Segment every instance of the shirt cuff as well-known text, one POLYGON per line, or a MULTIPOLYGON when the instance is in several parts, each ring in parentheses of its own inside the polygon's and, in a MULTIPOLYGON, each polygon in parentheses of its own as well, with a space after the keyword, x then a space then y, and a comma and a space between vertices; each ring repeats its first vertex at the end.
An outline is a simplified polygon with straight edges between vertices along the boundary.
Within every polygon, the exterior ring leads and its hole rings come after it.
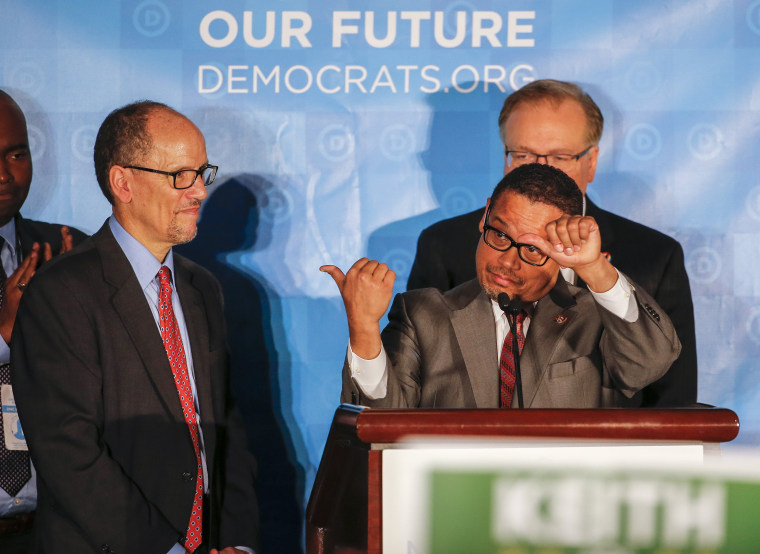
POLYGON ((616 269, 618 275, 618 279, 615 284, 610 290, 600 293, 595 292, 589 289, 595 301, 600 305, 618 317, 630 323, 637 321, 638 317, 638 305, 635 298, 635 288, 628 281, 625 276, 616 269))
POLYGON ((371 360, 366 360, 354 354, 349 344, 347 351, 347 356, 352 379, 362 391, 369 399, 375 399, 384 398, 387 393, 387 374, 386 365, 387 357, 384 349, 381 345, 381 352, 377 357, 371 360))

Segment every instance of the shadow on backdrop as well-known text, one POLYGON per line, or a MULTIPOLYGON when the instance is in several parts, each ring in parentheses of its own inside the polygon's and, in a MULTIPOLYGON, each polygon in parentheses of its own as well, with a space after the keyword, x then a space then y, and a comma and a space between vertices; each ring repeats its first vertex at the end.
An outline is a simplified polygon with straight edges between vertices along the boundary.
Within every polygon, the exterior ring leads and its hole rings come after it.
POLYGON ((281 390, 291 391, 292 370, 288 360, 278 359, 277 344, 285 338, 278 297, 262 276, 229 262, 229 256, 237 252, 265 249, 271 240, 271 230, 260 218, 263 200, 273 184, 261 176, 243 175, 234 177, 211 189, 211 194, 203 206, 197 236, 193 241, 174 250, 210 270, 221 283, 225 299, 225 313, 231 359, 230 377, 233 394, 243 416, 251 449, 257 458, 259 469, 256 489, 260 505, 262 552, 296 553, 302 550, 302 512, 301 503, 304 493, 304 471, 297 462, 297 453, 305 449, 301 437, 292 436, 286 423, 293 420, 292 402, 285 406, 281 401, 281 390))
MULTIPOLYGON (((592 97, 602 111, 605 119, 598 163, 594 181, 588 185, 587 195, 595 204, 603 209, 670 234, 674 233, 672 217, 672 207, 676 201, 671 195, 662 190, 655 192, 661 172, 656 166, 641 162, 636 164, 635 169, 623 169, 631 164, 627 159, 636 154, 637 144, 643 140, 642 149, 651 147, 648 136, 644 134, 638 142, 634 135, 630 135, 632 127, 636 127, 636 122, 628 119, 623 111, 603 86, 588 82, 574 81, 592 97)), ((672 160, 673 154, 669 150, 667 158, 672 160)))
MULTIPOLYGON (((416 250, 417 240, 421 231, 437 221, 474 210, 485 205, 485 201, 502 175, 503 164, 502 147, 498 132, 498 114, 507 95, 492 84, 486 92, 484 83, 480 83, 469 93, 439 91, 425 98, 431 114, 428 132, 428 148, 418 154, 423 167, 428 171, 430 186, 439 207, 430 211, 380 227, 370 235, 368 243, 368 257, 387 263, 397 274, 394 292, 404 291, 416 250)), ((464 91, 472 88, 473 82, 460 85, 464 91)))

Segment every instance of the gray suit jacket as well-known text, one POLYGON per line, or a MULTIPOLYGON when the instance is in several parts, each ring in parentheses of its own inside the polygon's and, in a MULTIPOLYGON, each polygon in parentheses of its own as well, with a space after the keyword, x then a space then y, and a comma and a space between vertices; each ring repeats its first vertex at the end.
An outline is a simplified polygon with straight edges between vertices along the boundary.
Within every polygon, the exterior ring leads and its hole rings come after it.
MULTIPOLYGON (((35 276, 22 298, 12 340, 12 378, 21 420, 38 473, 39 500, 34 552, 56 553, 82 552, 149 553, 164 554, 184 535, 193 501, 196 459, 159 332, 132 268, 106 224, 97 234, 72 251, 47 262, 35 276)), ((247 451, 243 429, 229 396, 222 299, 218 283, 207 271, 179 256, 175 256, 175 280, 185 316, 192 350, 211 495, 203 507, 207 520, 204 536, 211 546, 257 545, 256 503, 253 490, 253 459, 247 451)))
MULTIPOLYGON (((637 288, 636 296, 640 314, 636 322, 628 323, 599 306, 588 291, 568 284, 560 276, 556 285, 534 308, 521 359, 521 369, 525 407, 542 408, 586 408, 615 406, 664 374, 680 350, 680 344, 670 321, 651 297, 637 288)), ((387 356, 388 390, 385 398, 373 400, 366 398, 351 378, 347 359, 344 365, 342 401, 381 407, 497 408, 499 404, 499 379, 496 329, 490 301, 476 279, 443 293, 433 288, 410 291, 396 296, 382 337, 387 356)))

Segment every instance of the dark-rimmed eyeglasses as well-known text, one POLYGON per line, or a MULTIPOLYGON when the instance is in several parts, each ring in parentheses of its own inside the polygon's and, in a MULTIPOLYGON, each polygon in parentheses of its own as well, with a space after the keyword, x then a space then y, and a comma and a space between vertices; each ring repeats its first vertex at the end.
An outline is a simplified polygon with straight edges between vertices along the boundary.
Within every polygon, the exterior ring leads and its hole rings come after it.
POLYGON ((517 248, 518 255, 521 260, 533 266, 543 266, 550 258, 534 245, 519 243, 515 241, 505 233, 491 226, 487 223, 490 215, 490 206, 486 212, 482 235, 485 244, 497 251, 504 252, 513 247, 517 248))
POLYGON ((588 153, 593 146, 588 147, 583 151, 577 154, 566 154, 562 153, 554 154, 541 154, 525 151, 505 150, 508 165, 512 167, 516 167, 532 163, 537 163, 540 158, 544 158, 547 164, 558 169, 571 169, 576 162, 588 153))
POLYGON ((200 176, 204 185, 208 186, 212 184, 215 178, 219 166, 204 164, 198 169, 184 169, 173 172, 169 172, 145 167, 129 165, 123 167, 127 168, 170 176, 173 178, 172 183, 173 188, 180 190, 190 188, 200 176))

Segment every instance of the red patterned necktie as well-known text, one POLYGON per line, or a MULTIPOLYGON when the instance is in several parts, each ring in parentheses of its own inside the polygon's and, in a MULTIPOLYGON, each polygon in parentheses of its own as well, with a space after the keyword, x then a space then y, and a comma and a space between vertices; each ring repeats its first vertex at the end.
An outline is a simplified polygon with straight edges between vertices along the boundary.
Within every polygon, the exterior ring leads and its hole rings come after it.
POLYGON ((160 283, 158 311, 159 315, 161 336, 172 370, 185 421, 188 425, 197 463, 197 473, 196 486, 193 507, 188 526, 184 547, 189 552, 193 552, 200 544, 202 540, 203 482, 203 471, 200 450, 199 436, 194 401, 190 384, 186 359, 182 341, 179 329, 172 305, 172 297, 171 274, 168 267, 163 266, 157 274, 160 283))
MULTIPOLYGON (((513 349, 513 337, 511 327, 504 340, 500 359, 500 408, 511 408, 515 384, 515 365, 513 349)), ((525 340, 523 332, 523 322, 527 314, 523 310, 516 316, 516 324, 519 353, 522 352, 525 340)))

